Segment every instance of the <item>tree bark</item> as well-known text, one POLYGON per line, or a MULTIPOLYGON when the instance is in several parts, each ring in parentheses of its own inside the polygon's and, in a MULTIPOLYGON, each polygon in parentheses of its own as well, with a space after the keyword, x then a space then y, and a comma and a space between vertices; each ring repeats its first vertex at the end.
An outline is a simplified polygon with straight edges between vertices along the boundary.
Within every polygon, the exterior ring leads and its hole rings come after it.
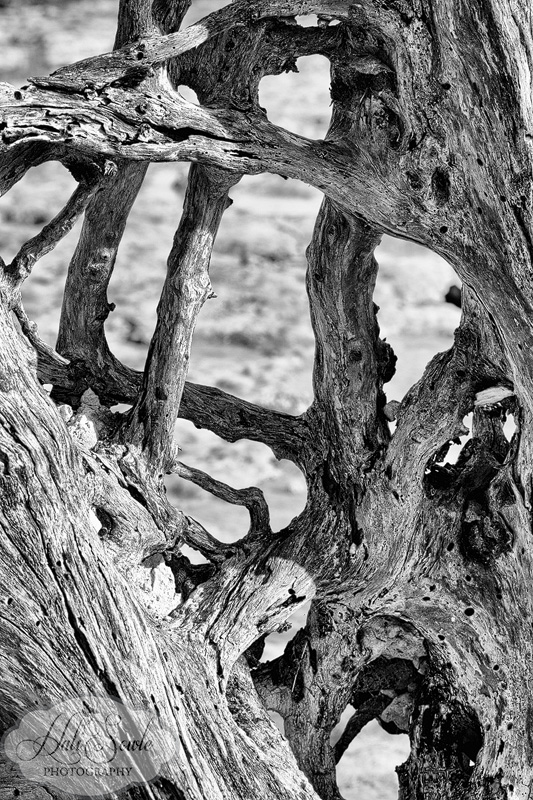
MULTIPOLYGON (((533 455, 532 290, 533 11, 527 0, 358 0, 236 1, 185 31, 178 30, 188 4, 121 0, 116 50, 32 80, 24 91, 0 84, 0 187, 7 192, 33 165, 57 158, 80 183, 65 209, 2 270, 0 300, 0 601, 0 723, 4 731, 31 708, 90 693, 154 710, 180 748, 157 779, 122 795, 133 798, 339 800, 335 764, 366 722, 376 717, 389 732, 409 732, 412 755, 399 770, 400 800, 533 798, 533 680, 531 508, 533 455), (325 193, 308 253, 307 288, 316 343, 313 405, 299 418, 256 406, 218 390, 185 382, 194 323, 209 289, 209 258, 230 187, 243 175, 269 171, 307 181, 325 193), (105 339, 106 291, 122 234, 148 161, 194 161, 182 221, 175 238, 145 371, 136 374, 112 356, 105 339), (384 232, 426 245, 449 261, 463 282, 462 318, 451 349, 432 358, 421 379, 398 404, 384 394, 396 364, 392 348, 380 339, 372 296, 378 268, 373 253, 384 232), (178 414, 232 442, 242 437, 261 442, 302 469, 309 489, 305 510, 281 531, 272 531, 265 499, 256 487, 238 491, 178 461, 171 440, 178 414), (257 102, 260 78, 290 69, 299 55, 324 54, 331 60, 332 123, 324 141, 310 141, 271 124, 257 102), (20 303, 20 285, 38 258, 49 250, 86 208, 84 229, 67 278, 58 348, 42 342, 20 303), (167 501, 161 476, 173 470, 216 495, 250 510, 250 532, 233 546, 224 545, 167 501), (264 639, 311 599, 307 623, 277 660, 261 665, 256 658, 264 639), (472 434, 455 465, 445 463, 450 444, 466 432, 463 420, 472 412, 472 434), (349 703, 356 709, 337 748, 330 745, 330 733, 349 703), (206 555, 208 566, 195 569, 179 551, 187 543, 206 555), (174 91, 181 82, 195 89, 201 105, 190 105, 174 91), (294 15, 318 13, 318 26, 299 27, 294 15), (509 443, 502 427, 511 413, 518 428, 509 443), (270 722, 268 709, 282 714, 285 737, 270 722), (130 412, 110 413, 111 404, 131 402, 130 412), (151 590, 156 577, 164 591, 151 590)), ((0 798, 61 796, 27 781, 2 757, 0 798)))

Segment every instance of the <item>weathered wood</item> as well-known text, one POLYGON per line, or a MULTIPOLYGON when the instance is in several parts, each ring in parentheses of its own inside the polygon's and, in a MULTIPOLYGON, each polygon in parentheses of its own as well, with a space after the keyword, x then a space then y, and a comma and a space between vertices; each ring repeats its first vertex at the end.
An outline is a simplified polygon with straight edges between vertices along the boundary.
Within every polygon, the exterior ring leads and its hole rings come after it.
POLYGON ((213 245, 223 213, 229 204, 228 190, 239 179, 225 172, 194 166, 191 171, 182 217, 168 261, 166 278, 157 311, 157 323, 148 354, 140 394, 129 416, 124 434, 128 440, 140 445, 146 451, 150 465, 156 474, 168 473, 172 460, 172 438, 183 391, 196 319, 203 304, 212 290, 209 275, 209 267, 213 245))
MULTIPOLYGON (((533 179, 532 8, 525 0, 404 1, 276 0, 233 3, 184 31, 178 30, 189 2, 121 0, 115 51, 68 66, 20 91, 0 84, 0 192, 8 191, 32 165, 56 158, 72 171, 80 186, 64 210, 2 270, 0 306, 0 595, 7 605, 0 619, 0 721, 5 729, 31 706, 90 691, 156 710, 181 748, 156 781, 127 793, 128 797, 248 800, 252 797, 338 800, 335 764, 367 719, 376 717, 388 731, 410 733, 411 757, 399 770, 401 800, 525 800, 533 796, 533 749, 530 690, 533 679, 531 516, 533 445, 531 349, 533 345, 533 179), (299 418, 256 406, 210 387, 185 382, 195 319, 209 290, 209 258, 229 189, 241 175, 269 171, 307 181, 326 194, 308 252, 308 294, 316 342, 313 405, 299 418), (120 239, 149 160, 194 161, 144 373, 130 371, 111 354, 105 339, 106 293, 120 239), (450 351, 436 355, 403 400, 384 396, 396 359, 380 337, 372 297, 377 268, 373 253, 383 231, 427 245, 450 261, 463 283, 461 323, 450 351), (178 414, 230 441, 248 437, 300 466, 308 484, 307 506, 285 529, 272 532, 264 496, 254 487, 238 490, 176 460, 171 437, 178 414), (332 122, 325 140, 311 141, 270 124, 259 104, 258 83, 314 51, 331 59, 332 122), (66 283, 58 352, 42 340, 19 304, 16 287, 35 259, 58 240, 88 203, 84 227, 66 283), (168 503, 160 477, 171 468, 211 493, 250 510, 250 532, 234 545, 225 545, 168 503), (311 599, 309 619, 278 660, 258 665, 263 639, 311 599), (466 433, 463 420, 472 411, 472 433, 455 464, 446 463, 450 443, 466 433), (357 709, 336 750, 329 735, 348 703, 357 709), (184 542, 198 549, 210 563, 194 567, 179 551, 184 542), (201 105, 189 104, 174 91, 181 81, 195 90, 201 105), (285 739, 274 729, 265 709, 276 710, 285 720, 285 739), (318 13, 318 27, 300 28, 293 16, 318 13), (509 443, 502 427, 512 412, 518 429, 509 443), (108 410, 120 400, 134 406, 125 416, 108 410), (51 399, 38 381, 55 384, 51 399)), ((1 761, 2 796, 52 797, 1 761)))

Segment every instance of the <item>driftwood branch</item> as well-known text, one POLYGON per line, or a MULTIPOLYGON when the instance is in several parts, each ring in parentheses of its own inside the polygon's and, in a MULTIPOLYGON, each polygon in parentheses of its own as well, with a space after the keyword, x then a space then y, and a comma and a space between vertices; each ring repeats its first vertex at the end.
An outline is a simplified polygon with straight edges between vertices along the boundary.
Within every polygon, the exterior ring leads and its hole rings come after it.
POLYGON ((234 546, 224 544, 218 540, 211 534, 196 520, 189 516, 185 517, 187 524, 183 533, 183 539, 185 543, 202 554, 206 558, 214 564, 222 563, 235 552, 234 546))
POLYGON ((155 471, 163 473, 167 470, 172 448, 172 439, 183 390, 196 318, 211 289, 209 270, 212 248, 223 213, 228 205, 228 189, 238 180, 232 175, 196 166, 191 169, 183 214, 168 261, 167 274, 158 308, 157 325, 150 345, 140 394, 131 412, 124 432, 127 439, 140 443, 155 471))
POLYGON ((301 465, 312 463, 315 451, 312 431, 304 418, 265 408, 241 399, 219 389, 187 382, 185 387, 179 412, 179 416, 192 422, 198 427, 207 429, 229 442, 247 439, 268 445, 278 459, 285 458, 301 465))
POLYGON ((24 244, 11 262, 6 268, 6 272, 13 281, 18 284, 25 280, 31 272, 34 265, 37 261, 48 253, 68 234, 84 211, 100 186, 98 179, 90 181, 82 180, 63 209, 39 233, 24 244))
MULTIPOLYGON (((269 446, 278 460, 284 458, 310 470, 321 456, 317 441, 313 438, 312 421, 305 416, 294 416, 256 405, 217 388, 185 382, 181 403, 178 416, 192 422, 196 427, 207 429, 231 443, 245 438, 269 446)), ((84 359, 68 364, 46 345, 34 342, 38 355, 38 375, 42 383, 52 383, 61 395, 79 397, 87 388, 91 388, 111 405, 118 402, 132 403, 136 400, 141 386, 142 374, 125 366, 109 354, 104 366, 94 365, 84 359)))
POLYGON ((218 498, 232 504, 246 507, 250 514, 250 533, 271 533, 269 509, 262 491, 256 487, 240 489, 235 489, 224 483, 213 478, 205 472, 178 462, 173 464, 172 471, 181 477, 199 486, 218 498))
POLYGON ((112 308, 107 299, 107 290, 112 274, 118 249, 131 208, 146 174, 146 164, 121 164, 112 178, 88 207, 79 241, 69 266, 63 299, 57 345, 58 351, 68 359, 78 361, 85 358, 95 371, 101 370, 109 351, 104 338, 104 323, 112 308))
MULTIPOLYGON (((527 705, 532 680, 530 565, 532 447, 532 196, 531 10, 523 0, 484 0, 480 3, 279 0, 233 3, 185 32, 174 31, 189 2, 122 0, 116 52, 67 67, 19 92, 0 85, 0 182, 8 190, 31 165, 56 158, 78 174, 117 161, 117 180, 88 205, 85 230, 68 279, 59 347, 69 364, 41 342, 21 309, 16 309, 23 330, 38 352, 38 376, 55 384, 54 397, 89 413, 83 392, 91 386, 104 406, 126 399, 135 407, 117 445, 112 424, 89 444, 77 443, 65 408, 59 414, 35 381, 35 362, 13 321, 12 300, 0 303, 0 599, 6 599, 0 619, 0 721, 6 730, 35 701, 48 706, 59 694, 108 693, 153 709, 181 750, 149 788, 155 798, 301 800, 340 800, 330 733, 348 704, 365 708, 353 690, 366 668, 373 682, 380 657, 398 673, 397 658, 421 669, 410 722, 398 701, 395 719, 412 734, 412 756, 401 772, 401 800, 430 795, 480 800, 527 799, 533 753, 527 705), (227 186, 241 174, 264 171, 301 179, 327 194, 309 252, 309 296, 316 337, 315 401, 306 416, 295 418, 246 403, 218 390, 184 383, 195 315, 208 288, 207 264, 227 186), (178 465, 181 474, 216 495, 248 507, 257 534, 228 549, 168 504, 161 482, 177 413, 231 441, 246 437, 269 445, 278 457, 289 457, 304 470, 309 493, 304 511, 281 531, 265 538, 267 508, 257 490, 235 490, 190 467, 178 465), (376 268, 372 252, 382 230, 429 246, 453 264, 463 282, 463 320, 451 351, 437 356, 398 407, 396 432, 388 437, 381 387, 392 370, 392 355, 379 341, 371 297, 376 268), (170 262, 157 332, 144 376, 128 369, 112 356, 105 341, 106 288, 129 209, 149 160, 196 161, 185 217, 170 262), (278 74, 314 48, 331 60, 332 125, 324 141, 312 141, 271 124, 258 104, 258 85, 264 74, 278 74), (262 696, 281 710, 290 747, 273 728, 254 690, 242 655, 312 600, 308 621, 267 675, 262 696), (195 572, 179 601, 169 563, 180 571, 187 561, 175 554, 183 539, 215 563, 195 572), (513 403, 509 407, 476 406, 472 436, 455 465, 444 464, 450 438, 462 432, 462 417, 480 399, 513 403), (196 91, 201 105, 188 104, 151 72, 170 58, 173 87, 181 79, 196 91), (302 34, 290 16, 317 12, 322 27, 333 17, 340 24, 302 34), (158 579, 168 591, 156 619, 150 581, 158 579), (502 429, 507 409, 512 407, 519 430, 509 445, 502 429)), ((27 787, 9 776, 6 796, 27 787)))
MULTIPOLYGON (((89 204, 80 238, 69 267, 63 299, 57 347, 60 352, 75 362, 85 359, 96 370, 102 371, 104 363, 113 361, 105 339, 104 324, 112 308, 107 299, 107 290, 113 271, 118 250, 131 209, 146 175, 147 164, 121 162, 114 168, 114 174, 99 194, 98 200, 89 204)), ((158 33, 158 26, 153 17, 150 5, 143 0, 120 0, 117 30, 114 47, 116 51, 143 36, 158 33)), ((178 2, 174 8, 177 22, 186 10, 184 2, 178 2)), ((146 83, 148 88, 157 89, 160 80, 158 75, 146 83)), ((56 397, 61 390, 56 387, 56 397)))
POLYGON ((380 232, 336 207, 329 199, 325 199, 317 219, 312 242, 308 249, 307 286, 316 344, 313 378, 316 405, 323 413, 326 425, 332 428, 331 434, 337 441, 349 443, 348 447, 330 455, 330 466, 341 475, 350 475, 351 480, 363 465, 353 462, 353 455, 365 453, 370 461, 388 441, 388 432, 381 410, 384 404, 383 384, 392 378, 396 359, 391 347, 380 340, 373 295, 378 266, 373 253, 381 238, 380 232))
POLYGON ((290 2, 283 0, 268 0, 251 4, 246 0, 240 0, 211 14, 185 30, 163 36, 143 36, 140 40, 117 51, 88 59, 58 70, 48 77, 31 79, 37 85, 48 87, 60 87, 69 91, 80 91, 87 87, 98 89, 120 80, 141 81, 150 75, 152 66, 181 55, 229 29, 250 24, 271 17, 292 17, 297 14, 327 13, 337 17, 346 17, 347 5, 340 0, 294 0, 290 2))

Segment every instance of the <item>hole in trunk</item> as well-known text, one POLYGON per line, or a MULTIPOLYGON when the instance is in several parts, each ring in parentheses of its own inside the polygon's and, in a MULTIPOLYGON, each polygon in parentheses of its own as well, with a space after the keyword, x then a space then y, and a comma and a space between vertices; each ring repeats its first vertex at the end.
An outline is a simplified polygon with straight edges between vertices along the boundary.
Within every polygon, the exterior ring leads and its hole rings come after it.
POLYGON ((317 25, 318 19, 317 14, 307 14, 305 15, 298 15, 295 17, 297 24, 303 27, 312 27, 317 25))
POLYGON ((185 544, 181 546, 180 551, 183 555, 187 557, 192 564, 206 564, 210 563, 199 551, 185 544))
POLYGON ((472 415, 471 413, 463 418, 463 425, 468 429, 469 433, 459 436, 458 439, 451 440, 445 445, 441 449, 436 456, 432 466, 426 469, 426 475, 430 473, 433 466, 440 467, 444 467, 447 465, 455 465, 467 442, 472 439, 472 415))
POLYGON ((453 268, 440 257, 428 249, 410 242, 384 236, 375 254, 380 267, 374 294, 374 301, 380 309, 378 317, 382 337, 391 344, 398 359, 394 376, 385 386, 387 400, 401 400, 412 385, 421 377, 424 367, 436 353, 449 349, 453 343, 453 333, 460 320, 460 308, 445 302, 445 296, 449 286, 460 282, 453 268))
MULTIPOLYGON (((509 451, 510 441, 516 434, 518 429, 514 415, 500 402, 477 407, 474 412, 464 417, 463 424, 468 433, 444 443, 427 464, 425 472, 426 487, 445 489, 465 482, 471 492, 487 489, 496 475, 499 467, 505 460, 509 451), (475 479, 471 473, 475 469, 475 479)), ((504 399, 503 403, 512 402, 504 399)))
POLYGON ((507 441, 511 442, 514 435, 518 429, 513 413, 507 412, 505 422, 503 427, 503 431, 507 441))
POLYGON ((398 784, 395 768, 406 760, 409 755, 409 739, 406 734, 392 735, 385 732, 375 720, 374 720, 368 723, 348 747, 337 766, 337 780, 338 788, 345 800, 357 800, 374 797, 384 800, 396 800, 398 793, 398 784))
MULTIPOLYGON (((261 81, 259 88, 259 103, 267 112, 268 118, 271 122, 295 133, 310 138, 324 138, 327 133, 331 115, 330 106, 331 100, 329 88, 330 84, 330 67, 328 59, 320 55, 300 57, 295 64, 297 70, 283 73, 279 75, 265 76, 261 81)), ((305 20, 306 25, 316 25, 316 15, 310 15, 299 19, 305 20)))
POLYGON ((198 97, 195 91, 190 87, 182 83, 179 87, 179 93, 185 100, 196 105, 200 105, 198 97))
POLYGON ((267 713, 278 729, 282 735, 285 735, 285 721, 282 716, 278 713, 274 711, 269 710, 267 713))
POLYGON ((349 721, 352 717, 355 711, 354 707, 349 704, 342 714, 337 725, 332 730, 330 736, 330 745, 334 748, 344 732, 349 721))
POLYGON ((295 636, 297 632, 305 626, 311 602, 310 601, 302 606, 292 615, 288 619, 280 631, 269 634, 264 641, 264 648, 260 660, 262 662, 270 661, 282 655, 287 645, 295 636))

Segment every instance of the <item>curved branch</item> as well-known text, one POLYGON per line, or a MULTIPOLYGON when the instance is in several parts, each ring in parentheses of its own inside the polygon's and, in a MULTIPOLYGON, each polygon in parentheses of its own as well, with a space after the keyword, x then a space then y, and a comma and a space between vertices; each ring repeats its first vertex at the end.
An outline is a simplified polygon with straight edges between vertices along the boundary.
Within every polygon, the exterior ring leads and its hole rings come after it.
POLYGON ((184 516, 187 523, 182 534, 184 543, 201 553, 206 558, 210 561, 215 564, 221 563, 233 554, 235 550, 234 546, 225 544, 217 539, 211 534, 195 519, 189 516, 184 516))
POLYGON ((246 507, 250 515, 250 532, 271 533, 269 509, 262 491, 256 487, 240 489, 235 489, 224 483, 213 478, 205 472, 186 465, 181 462, 173 463, 172 471, 181 477, 199 486, 216 497, 232 504, 246 507))

